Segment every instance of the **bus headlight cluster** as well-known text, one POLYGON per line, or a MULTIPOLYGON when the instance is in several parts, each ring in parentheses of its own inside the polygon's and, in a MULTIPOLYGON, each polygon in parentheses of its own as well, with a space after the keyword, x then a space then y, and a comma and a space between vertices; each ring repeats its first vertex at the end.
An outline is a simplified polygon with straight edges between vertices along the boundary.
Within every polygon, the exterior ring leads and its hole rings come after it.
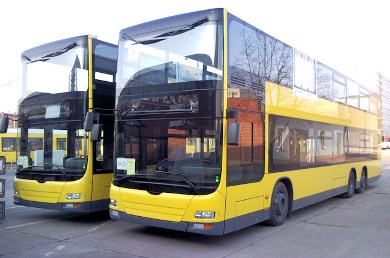
POLYGON ((195 218, 200 219, 214 219, 215 217, 215 212, 207 211, 197 211, 195 214, 195 218))
POLYGON ((117 204, 117 203, 115 199, 110 199, 110 204, 111 206, 115 206, 116 208, 117 204))
POLYGON ((82 198, 82 194, 80 193, 68 193, 66 198, 68 199, 66 200, 77 200, 82 198))

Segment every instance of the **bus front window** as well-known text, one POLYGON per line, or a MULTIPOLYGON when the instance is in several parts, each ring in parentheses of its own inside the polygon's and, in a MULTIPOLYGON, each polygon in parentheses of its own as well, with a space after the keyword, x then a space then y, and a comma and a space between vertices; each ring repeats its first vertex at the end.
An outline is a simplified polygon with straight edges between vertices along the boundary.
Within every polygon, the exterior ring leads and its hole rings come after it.
POLYGON ((162 25, 149 23, 147 28, 132 27, 121 31, 118 56, 118 81, 116 91, 116 107, 118 114, 116 131, 117 135, 115 153, 116 163, 114 184, 124 187, 146 190, 153 193, 166 192, 188 194, 206 194, 215 191, 219 185, 221 173, 221 135, 222 107, 216 103, 222 103, 223 48, 222 39, 222 18, 217 13, 197 13, 189 19, 166 19, 162 25), (194 38, 206 39, 188 44, 194 38))
POLYGON ((87 156, 88 152, 87 143, 87 135, 83 129, 72 130, 64 126, 66 123, 49 126, 47 125, 40 128, 28 128, 22 127, 20 134, 20 151, 18 154, 18 170, 17 177, 20 178, 30 179, 36 173, 40 173, 40 177, 46 180, 66 181, 78 179, 84 174, 87 162, 87 156), (60 171, 57 176, 53 176, 53 171, 60 171))
POLYGON ((221 169, 221 159, 218 155, 219 149, 216 145, 216 119, 184 119, 180 120, 174 119, 146 119, 144 120, 130 120, 122 121, 119 126, 119 136, 117 140, 118 148, 116 174, 117 183, 122 186, 147 190, 151 192, 171 192, 189 194, 204 194, 214 191, 219 184, 221 169), (145 180, 155 183, 140 183, 145 180), (129 176, 134 178, 128 181, 129 176))
POLYGON ((87 147, 87 135, 83 128, 84 115, 87 108, 88 72, 88 58, 87 37, 80 36, 54 42, 47 45, 42 45, 22 52, 23 73, 22 90, 22 98, 20 102, 18 116, 20 117, 19 124, 20 129, 19 138, 18 166, 17 178, 29 179, 41 181, 67 181, 80 179, 84 174, 86 169, 88 148, 87 147))

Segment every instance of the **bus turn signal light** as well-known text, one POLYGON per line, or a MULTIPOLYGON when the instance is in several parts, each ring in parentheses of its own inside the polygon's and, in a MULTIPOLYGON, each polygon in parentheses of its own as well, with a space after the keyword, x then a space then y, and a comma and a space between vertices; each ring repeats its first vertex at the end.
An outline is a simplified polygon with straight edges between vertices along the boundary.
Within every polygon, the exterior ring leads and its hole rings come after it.
POLYGON ((212 229, 214 226, 214 224, 212 223, 206 223, 204 224, 197 223, 193 224, 193 229, 208 230, 212 229))

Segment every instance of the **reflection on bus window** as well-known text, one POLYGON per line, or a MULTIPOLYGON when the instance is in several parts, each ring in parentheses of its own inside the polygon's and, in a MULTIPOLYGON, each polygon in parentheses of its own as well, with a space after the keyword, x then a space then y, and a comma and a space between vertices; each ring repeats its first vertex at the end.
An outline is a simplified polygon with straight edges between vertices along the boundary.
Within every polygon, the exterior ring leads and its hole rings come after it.
POLYGON ((375 159, 377 158, 378 152, 376 147, 378 143, 377 141, 376 132, 362 129, 327 124, 317 122, 272 115, 270 118, 270 129, 271 137, 269 151, 269 171, 272 172, 292 170, 302 168, 313 167, 375 159), (287 125, 289 129, 287 135, 281 136, 280 132, 282 127, 287 125), (280 144, 284 137, 288 139, 287 144, 280 144))
POLYGON ((16 138, 2 138, 2 151, 7 152, 17 151, 16 150, 16 138))

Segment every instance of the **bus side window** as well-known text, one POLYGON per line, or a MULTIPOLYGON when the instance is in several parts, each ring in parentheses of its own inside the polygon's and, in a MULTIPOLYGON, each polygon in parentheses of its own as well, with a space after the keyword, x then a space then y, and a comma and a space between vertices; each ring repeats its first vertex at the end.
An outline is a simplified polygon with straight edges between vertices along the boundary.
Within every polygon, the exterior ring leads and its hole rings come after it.
POLYGON ((110 144, 107 133, 105 136, 104 131, 104 129, 101 133, 101 136, 99 141, 95 142, 95 151, 96 163, 96 169, 104 171, 112 171, 114 165, 112 155, 111 153, 109 144, 110 144))
POLYGON ((254 121, 254 123, 250 122, 240 122, 240 128, 239 145, 228 145, 228 184, 233 185, 242 184, 259 181, 264 174, 264 153, 263 149, 264 145, 264 131, 261 121, 260 115, 255 115, 257 116, 252 118, 253 114, 244 114, 248 116, 248 121, 254 121))

